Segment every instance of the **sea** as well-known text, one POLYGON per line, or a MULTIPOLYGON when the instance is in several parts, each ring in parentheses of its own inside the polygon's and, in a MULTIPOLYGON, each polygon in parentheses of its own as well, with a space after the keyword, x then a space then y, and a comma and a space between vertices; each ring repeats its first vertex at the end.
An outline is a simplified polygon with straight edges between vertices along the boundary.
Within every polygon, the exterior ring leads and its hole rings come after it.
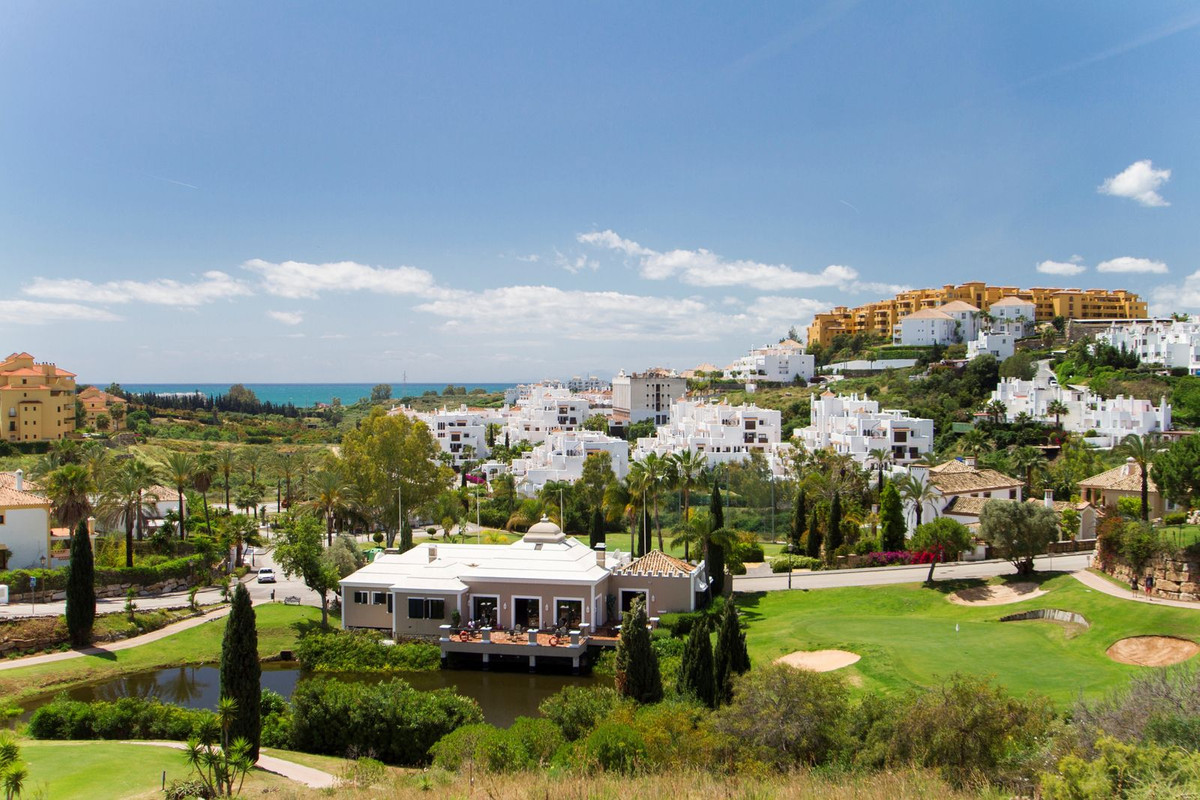
MULTIPOLYGON (((290 403, 298 407, 311 407, 319 403, 330 403, 335 396, 344 404, 348 405, 369 397, 376 383, 243 383, 260 401, 282 404, 290 403)), ((133 393, 153 392, 160 395, 177 394, 199 394, 205 397, 226 394, 233 383, 121 383, 122 390, 133 393)), ((392 397, 396 399, 423 395, 427 391, 441 392, 449 384, 443 383, 391 383, 392 397)), ((504 391, 517 383, 475 383, 454 381, 452 385, 465 387, 468 392, 478 387, 490 393, 504 391)), ((103 388, 109 383, 96 383, 103 388)))

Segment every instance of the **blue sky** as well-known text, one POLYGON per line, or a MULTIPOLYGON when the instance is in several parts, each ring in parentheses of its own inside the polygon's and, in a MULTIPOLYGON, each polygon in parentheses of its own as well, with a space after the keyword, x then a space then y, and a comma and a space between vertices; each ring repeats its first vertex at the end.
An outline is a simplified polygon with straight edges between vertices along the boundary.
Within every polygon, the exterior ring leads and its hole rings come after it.
POLYGON ((1200 205, 1200 6, 1194 3, 660 3, 403 5, 390 3, 66 3, 14 0, 0 8, 0 346, 29 352, 96 381, 269 381, 508 380, 726 361, 809 321, 815 310, 878 299, 899 287, 977 280, 1029 285, 1124 287, 1145 294, 1155 310, 1200 311, 1197 210, 1200 205))

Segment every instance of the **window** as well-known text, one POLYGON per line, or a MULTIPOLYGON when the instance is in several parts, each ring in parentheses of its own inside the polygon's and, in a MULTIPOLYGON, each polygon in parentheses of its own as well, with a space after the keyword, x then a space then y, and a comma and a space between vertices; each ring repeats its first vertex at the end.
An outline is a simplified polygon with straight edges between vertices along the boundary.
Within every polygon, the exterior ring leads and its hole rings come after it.
POLYGON ((382 605, 386 603, 386 596, 384 592, 372 592, 372 605, 382 605))
POLYGON ((409 619, 445 619, 445 601, 441 598, 409 598, 409 619))
POLYGON ((368 592, 364 591, 354 591, 353 596, 353 602, 357 604, 368 604, 368 592))
POLYGON ((4 514, 0 513, 0 525, 6 524, 5 523, 5 518, 4 514))
POLYGON ((420 619, 424 618, 424 598, 412 598, 410 597, 408 601, 408 617, 411 619, 420 619))

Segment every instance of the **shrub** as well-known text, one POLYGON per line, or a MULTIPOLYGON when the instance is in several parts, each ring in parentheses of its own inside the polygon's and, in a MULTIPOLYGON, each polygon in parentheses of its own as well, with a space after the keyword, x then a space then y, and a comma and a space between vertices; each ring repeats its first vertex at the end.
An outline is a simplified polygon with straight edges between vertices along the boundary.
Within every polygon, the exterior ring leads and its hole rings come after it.
POLYGON ((1187 511, 1177 511, 1175 512, 1168 512, 1164 514, 1163 520, 1165 525, 1181 525, 1186 524, 1188 515, 1187 511))
POLYGON ((603 769, 630 775, 644 764, 647 754, 646 744, 638 734, 626 725, 618 722, 604 722, 595 728, 584 741, 583 751, 588 759, 603 769))
POLYGON ((467 762, 490 772, 508 772, 539 768, 547 765, 564 741, 562 734, 550 720, 518 717, 507 730, 482 723, 463 726, 449 733, 432 746, 431 751, 436 766, 452 771, 460 770, 467 762))
POLYGON ((422 641, 411 641, 390 646, 382 644, 382 634, 376 631, 333 631, 335 632, 310 634, 301 639, 296 649, 297 658, 305 669, 318 672, 375 672, 436 670, 440 667, 440 650, 436 644, 422 641))
POLYGON ((139 698, 129 697, 110 702, 103 701, 87 702, 70 700, 65 696, 60 696, 52 702, 36 710, 29 723, 30 735, 40 739, 158 739, 185 740, 199 733, 204 727, 215 724, 215 714, 206 710, 188 709, 159 702, 156 698, 139 698))
POLYGON ((1126 525, 1121 534, 1120 549, 1121 554, 1135 571, 1141 571, 1152 557, 1161 550, 1161 541, 1158 533, 1149 524, 1138 522, 1131 522, 1126 525))
MULTIPOLYGON (((169 560, 153 566, 143 564, 134 567, 104 568, 97 567, 94 571, 94 585, 101 586, 120 584, 132 584, 136 586, 143 586, 170 580, 185 580, 191 583, 205 582, 209 575, 207 556, 198 554, 191 556, 169 560)), ((67 566, 55 569, 23 569, 0 572, 0 584, 8 585, 11 593, 24 593, 29 591, 29 577, 36 577, 39 591, 57 591, 66 589, 67 566)))
POLYGON ((418 692, 405 682, 395 679, 376 684, 348 683, 318 678, 299 683, 293 696, 292 748, 307 752, 332 755, 373 752, 378 759, 389 764, 410 766, 428 762, 430 748, 446 734, 462 726, 483 721, 476 702, 447 690, 418 692))
POLYGON ((609 714, 619 701, 617 694, 613 689, 605 687, 568 686, 542 701, 538 709, 541 714, 557 726, 567 741, 576 741, 591 731, 599 721, 609 714))
POLYGON ((737 549, 737 557, 740 561, 754 563, 766 561, 762 543, 755 542, 753 543, 740 543, 737 549))
POLYGON ((1108 800, 1114 798, 1194 797, 1197 784, 1200 780, 1200 753, 1179 748, 1150 744, 1129 744, 1104 736, 1097 743, 1098 754, 1089 760, 1077 755, 1068 755, 1058 762, 1058 774, 1043 774, 1041 786, 1043 795, 1047 800, 1108 800))
POLYGON ((784 573, 793 570, 802 569, 819 570, 823 568, 823 563, 820 559, 811 557, 804 555, 779 555, 771 561, 772 573, 784 573))

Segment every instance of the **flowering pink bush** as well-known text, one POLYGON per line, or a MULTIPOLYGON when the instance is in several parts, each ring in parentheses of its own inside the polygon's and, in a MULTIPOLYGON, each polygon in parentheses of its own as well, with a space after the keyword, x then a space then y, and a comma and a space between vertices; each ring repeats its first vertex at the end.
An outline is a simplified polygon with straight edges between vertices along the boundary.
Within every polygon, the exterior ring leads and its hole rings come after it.
POLYGON ((887 551, 883 552, 874 552, 866 555, 865 566, 883 566, 921 564, 928 564, 932 562, 942 562, 946 560, 943 553, 935 551, 887 551))

